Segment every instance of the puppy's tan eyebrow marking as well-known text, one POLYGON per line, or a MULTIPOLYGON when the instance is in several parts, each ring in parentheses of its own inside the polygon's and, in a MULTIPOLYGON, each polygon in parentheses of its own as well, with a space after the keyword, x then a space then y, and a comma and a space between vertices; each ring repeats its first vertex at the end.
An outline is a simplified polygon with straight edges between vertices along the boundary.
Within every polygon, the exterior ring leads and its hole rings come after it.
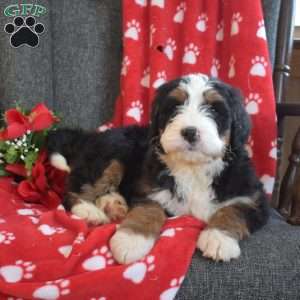
POLYGON ((224 101, 223 97, 214 89, 210 89, 206 91, 203 94, 204 98, 206 101, 206 102, 210 104, 217 101, 224 101))
POLYGON ((188 97, 188 96, 187 92, 186 92, 180 88, 176 87, 178 88, 173 89, 168 95, 168 96, 173 97, 180 102, 184 102, 188 97))

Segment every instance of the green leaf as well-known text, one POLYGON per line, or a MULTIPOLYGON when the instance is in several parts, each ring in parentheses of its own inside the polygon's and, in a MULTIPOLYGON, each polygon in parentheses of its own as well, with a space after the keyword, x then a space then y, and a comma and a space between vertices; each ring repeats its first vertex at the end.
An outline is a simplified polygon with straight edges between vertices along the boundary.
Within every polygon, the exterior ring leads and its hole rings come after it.
POLYGON ((38 152, 31 151, 27 153, 25 159, 25 167, 27 170, 31 170, 33 166, 36 161, 38 156, 38 152))
POLYGON ((0 178, 2 176, 6 176, 10 174, 5 171, 5 166, 1 164, 0 165, 0 178))
POLYGON ((10 163, 15 163, 19 158, 19 154, 17 148, 16 150, 13 146, 9 146, 8 150, 7 151, 4 155, 4 158, 7 163, 12 164, 10 163))
POLYGON ((4 142, 6 141, 0 141, 0 150, 1 152, 5 152, 9 147, 9 145, 4 142))

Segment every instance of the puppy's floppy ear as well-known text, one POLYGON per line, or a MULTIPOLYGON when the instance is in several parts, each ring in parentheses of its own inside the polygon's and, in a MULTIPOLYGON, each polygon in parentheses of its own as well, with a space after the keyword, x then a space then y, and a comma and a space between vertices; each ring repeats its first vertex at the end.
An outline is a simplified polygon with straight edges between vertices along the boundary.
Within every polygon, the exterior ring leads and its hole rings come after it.
POLYGON ((150 126, 149 135, 151 141, 154 138, 159 136, 159 112, 160 100, 160 96, 158 92, 157 94, 154 100, 153 100, 151 113, 150 122, 150 126))
POLYGON ((245 109, 243 102, 243 97, 240 91, 237 89, 230 87, 228 91, 229 93, 229 97, 228 99, 232 115, 231 135, 230 142, 232 149, 237 149, 244 146, 250 134, 251 126, 250 118, 245 109))

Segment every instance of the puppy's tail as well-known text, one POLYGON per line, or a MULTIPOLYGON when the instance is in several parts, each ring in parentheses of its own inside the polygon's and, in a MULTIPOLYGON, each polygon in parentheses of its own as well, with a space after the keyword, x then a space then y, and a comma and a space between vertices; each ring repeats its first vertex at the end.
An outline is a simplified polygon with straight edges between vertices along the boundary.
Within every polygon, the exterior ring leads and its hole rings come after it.
POLYGON ((71 168, 72 162, 75 158, 80 152, 80 145, 84 134, 81 130, 73 129, 66 129, 62 128, 51 132, 49 134, 46 141, 46 148, 48 152, 50 164, 54 167, 60 170, 65 171, 69 173, 71 172, 71 168))

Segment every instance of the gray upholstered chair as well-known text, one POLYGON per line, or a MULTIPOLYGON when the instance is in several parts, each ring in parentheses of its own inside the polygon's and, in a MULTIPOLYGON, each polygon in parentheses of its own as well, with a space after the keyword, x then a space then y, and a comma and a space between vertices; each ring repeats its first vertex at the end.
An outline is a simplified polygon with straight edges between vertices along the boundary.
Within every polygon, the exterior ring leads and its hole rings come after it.
MULTIPOLYGON (((72 126, 81 126, 87 128, 94 128, 112 116, 114 101, 118 93, 120 63, 122 54, 121 39, 121 2, 114 0, 87 0, 83 1, 75 0, 40 0, 39 3, 47 7, 49 12, 42 20, 46 28, 46 32, 39 47, 35 49, 24 47, 13 49, 9 46, 7 37, 3 31, 0 35, 0 99, 4 109, 12 105, 19 100, 28 106, 44 100, 51 108, 62 113, 65 124, 72 126)), ((200 252, 196 251, 187 275, 176 299, 180 300, 203 299, 225 300, 242 299, 263 300, 300 299, 300 227, 290 225, 274 210, 269 223, 261 230, 242 243, 242 256, 237 260, 227 263, 217 263, 203 258, 200 252)), ((292 0, 263 0, 264 13, 271 59, 275 68, 275 76, 277 102, 283 98, 284 77, 288 72, 286 65, 289 51, 292 0)), ((1 0, 0 9, 12 3, 8 0, 1 0)), ((6 16, 0 16, 0 29, 6 22, 6 16)), ((275 206, 278 198, 279 185, 274 194, 275 206)))

